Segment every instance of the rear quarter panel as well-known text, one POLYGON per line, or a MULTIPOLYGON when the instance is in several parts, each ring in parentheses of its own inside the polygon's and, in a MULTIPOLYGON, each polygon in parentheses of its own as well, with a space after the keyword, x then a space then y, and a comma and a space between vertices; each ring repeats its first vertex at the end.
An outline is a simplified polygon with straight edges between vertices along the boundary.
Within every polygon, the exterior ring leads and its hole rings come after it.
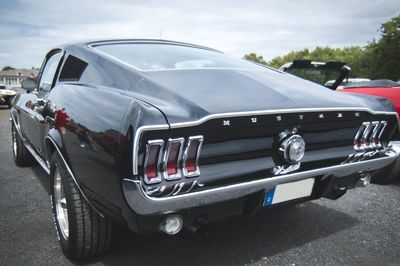
POLYGON ((117 157, 119 144, 127 137, 127 132, 122 132, 121 127, 124 116, 131 99, 123 95, 120 90, 105 88, 68 84, 55 86, 49 95, 48 101, 58 112, 62 112, 67 119, 67 123, 61 127, 57 128, 60 134, 63 147, 62 150, 82 190, 92 203, 101 209, 114 213, 119 213, 119 207, 124 201, 122 196, 118 156, 117 157))

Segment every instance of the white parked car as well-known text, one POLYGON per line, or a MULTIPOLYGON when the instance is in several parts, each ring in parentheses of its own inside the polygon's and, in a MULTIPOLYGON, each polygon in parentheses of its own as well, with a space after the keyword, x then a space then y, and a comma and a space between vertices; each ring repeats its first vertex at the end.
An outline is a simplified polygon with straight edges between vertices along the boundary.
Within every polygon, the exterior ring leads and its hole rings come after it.
POLYGON ((0 104, 6 104, 11 108, 12 99, 13 99, 16 94, 17 93, 13 90, 7 89, 6 88, 4 85, 0 85, 0 104))

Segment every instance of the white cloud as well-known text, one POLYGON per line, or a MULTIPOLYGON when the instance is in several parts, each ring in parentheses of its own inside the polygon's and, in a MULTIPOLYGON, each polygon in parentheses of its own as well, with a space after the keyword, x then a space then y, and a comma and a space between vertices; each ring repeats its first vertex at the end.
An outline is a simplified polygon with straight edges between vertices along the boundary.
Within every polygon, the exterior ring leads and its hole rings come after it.
POLYGON ((327 45, 337 47, 352 45, 362 45, 378 36, 377 30, 382 23, 399 13, 400 5, 399 0, 362 1, 352 0, 326 1, 322 0, 278 1, 269 1, 258 0, 245 2, 237 0, 220 0, 195 2, 178 0, 122 1, 91 0, 87 1, 64 1, 39 0, 37 1, 11 1, 0 3, 0 66, 11 65, 18 67, 39 66, 46 51, 57 44, 84 39, 109 38, 161 38, 187 42, 210 46, 238 57, 250 52, 255 52, 269 59, 293 50, 327 45))

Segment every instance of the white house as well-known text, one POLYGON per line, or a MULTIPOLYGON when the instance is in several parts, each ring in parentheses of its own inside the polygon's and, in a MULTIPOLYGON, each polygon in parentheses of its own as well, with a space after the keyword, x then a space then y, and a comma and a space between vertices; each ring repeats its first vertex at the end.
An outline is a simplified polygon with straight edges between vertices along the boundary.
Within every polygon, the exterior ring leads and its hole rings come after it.
POLYGON ((38 74, 38 70, 34 69, 17 69, 13 70, 10 70, 0 71, 0 84, 4 84, 7 88, 16 87, 20 87, 21 85, 21 81, 27 78, 36 78, 37 74, 38 74))

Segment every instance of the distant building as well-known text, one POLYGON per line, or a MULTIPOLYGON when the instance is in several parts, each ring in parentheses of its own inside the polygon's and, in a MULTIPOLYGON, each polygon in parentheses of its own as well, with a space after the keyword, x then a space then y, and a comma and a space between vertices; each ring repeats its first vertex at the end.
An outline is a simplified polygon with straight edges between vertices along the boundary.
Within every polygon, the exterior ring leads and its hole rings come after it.
POLYGON ((20 87, 21 85, 21 81, 27 78, 36 78, 37 74, 38 74, 38 70, 34 69, 16 69, 14 70, 10 70, 0 71, 0 84, 3 84, 7 87, 20 87))

